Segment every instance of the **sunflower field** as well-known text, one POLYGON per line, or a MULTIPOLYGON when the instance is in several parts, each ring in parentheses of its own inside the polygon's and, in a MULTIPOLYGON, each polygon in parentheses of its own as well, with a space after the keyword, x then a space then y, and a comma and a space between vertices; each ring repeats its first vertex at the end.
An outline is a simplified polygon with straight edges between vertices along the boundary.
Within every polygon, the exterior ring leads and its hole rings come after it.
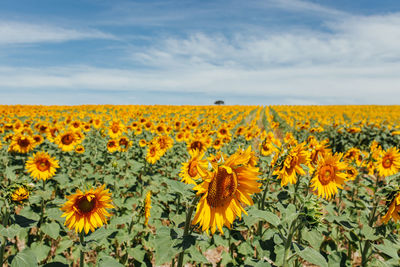
POLYGON ((400 266, 399 222, 400 218, 400 106, 131 106, 87 105, 83 106, 0 106, 0 166, 2 177, 0 188, 0 257, 2 266, 32 267, 39 266, 260 266, 400 266))

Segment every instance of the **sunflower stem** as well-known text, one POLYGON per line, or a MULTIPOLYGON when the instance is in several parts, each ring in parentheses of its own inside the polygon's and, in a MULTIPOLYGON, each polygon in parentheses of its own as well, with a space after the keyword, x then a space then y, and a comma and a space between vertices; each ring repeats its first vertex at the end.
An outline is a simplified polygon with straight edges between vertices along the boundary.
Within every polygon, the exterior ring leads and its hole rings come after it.
MULTIPOLYGON (((0 252, 0 262, 1 266, 3 266, 5 250, 6 246, 7 239, 4 235, 1 245, 0 252)), ((8 207, 6 207, 3 216, 2 225, 7 228, 9 216, 8 207)))
MULTIPOLYGON (((199 201, 200 197, 196 196, 193 200, 189 208, 186 218, 183 236, 183 241, 187 237, 191 223, 191 218, 195 207, 197 202, 199 201)), ((185 248, 183 248, 183 249, 179 254, 177 267, 181 267, 183 266, 183 262, 185 250, 185 248)))
MULTIPOLYGON (((38 227, 40 227, 43 222, 44 218, 44 214, 45 202, 44 198, 42 195, 41 206, 41 210, 40 219, 38 223, 38 227)), ((42 180, 42 189, 44 193, 45 191, 45 180, 42 180)), ((41 235, 40 238, 41 240, 41 235)))
POLYGON ((81 231, 80 234, 80 245, 81 243, 80 259, 79 266, 82 267, 84 266, 84 251, 82 247, 84 246, 84 231, 81 231))
MULTIPOLYGON (((269 183, 271 179, 270 178, 272 172, 270 168, 268 175, 267 180, 267 181, 266 185, 264 189, 261 201, 261 205, 260 209, 263 210, 264 210, 265 206, 265 199, 268 191, 269 183)), ((260 221, 258 227, 258 235, 260 236, 262 235, 263 221, 260 221)))

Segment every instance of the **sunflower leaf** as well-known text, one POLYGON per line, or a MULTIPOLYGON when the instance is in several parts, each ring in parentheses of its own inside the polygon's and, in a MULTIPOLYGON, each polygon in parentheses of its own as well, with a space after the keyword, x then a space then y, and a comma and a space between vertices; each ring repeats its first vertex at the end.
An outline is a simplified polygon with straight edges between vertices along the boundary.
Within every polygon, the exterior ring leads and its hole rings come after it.
POLYGON ((37 258, 34 252, 30 249, 24 249, 24 250, 18 253, 17 254, 13 259, 11 263, 11 267, 34 267, 38 266, 37 263, 37 258))
POLYGON ((328 267, 328 264, 326 260, 320 253, 313 249, 309 247, 305 248, 305 249, 298 252, 298 255, 303 259, 310 263, 315 264, 318 266, 324 267, 328 267))

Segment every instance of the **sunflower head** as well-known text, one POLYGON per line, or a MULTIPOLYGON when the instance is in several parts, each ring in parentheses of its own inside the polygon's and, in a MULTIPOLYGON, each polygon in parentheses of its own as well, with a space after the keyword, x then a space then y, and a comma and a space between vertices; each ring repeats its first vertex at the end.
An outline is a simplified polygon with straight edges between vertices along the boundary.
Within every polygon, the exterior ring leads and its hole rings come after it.
POLYGON ((107 218, 111 216, 106 209, 115 208, 111 203, 111 194, 108 189, 105 189, 105 185, 103 185, 95 189, 86 190, 85 193, 79 190, 74 194, 67 197, 68 201, 60 209, 65 212, 61 215, 66 218, 65 224, 70 230, 75 229, 76 232, 81 232, 84 230, 86 234, 90 231, 94 232, 96 228, 101 227, 102 225, 107 223, 107 218))
POLYGON ((26 187, 22 186, 21 186, 15 190, 11 195, 11 197, 12 201, 21 203, 23 200, 27 200, 29 197, 29 191, 26 187))
MULTIPOLYGON (((261 184, 257 182, 259 173, 258 168, 249 164, 252 154, 250 148, 245 151, 239 149, 238 151, 225 160, 221 157, 209 164, 213 166, 212 170, 205 174, 204 173, 203 182, 193 188, 197 193, 200 198, 197 208, 196 214, 192 223, 200 225, 203 231, 208 231, 210 228, 212 233, 216 232, 217 227, 222 234, 222 229, 223 225, 230 227, 236 217, 241 217, 242 212, 246 213, 243 207, 246 205, 252 205, 253 202, 250 196, 254 193, 260 192, 259 188, 261 184)), ((217 157, 211 157, 212 160, 217 157)))
POLYGON ((53 157, 52 157, 46 152, 37 152, 31 157, 27 161, 25 166, 27 170, 33 178, 38 179, 46 180, 54 176, 56 171, 56 169, 60 167, 57 160, 53 157))

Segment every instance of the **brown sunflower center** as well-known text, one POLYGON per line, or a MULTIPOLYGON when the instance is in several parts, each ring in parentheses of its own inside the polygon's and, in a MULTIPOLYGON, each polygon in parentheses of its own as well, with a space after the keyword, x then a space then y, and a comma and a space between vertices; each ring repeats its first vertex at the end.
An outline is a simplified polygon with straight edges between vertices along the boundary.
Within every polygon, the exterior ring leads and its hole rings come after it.
POLYGON ((74 140, 73 136, 71 135, 73 134, 65 134, 61 139, 62 144, 66 145, 70 145, 74 140))
POLYGON ((88 199, 88 198, 89 197, 85 196, 78 201, 77 205, 79 210, 84 213, 87 213, 91 211, 95 208, 96 202, 95 198, 92 198, 94 197, 88 199))
POLYGON ((36 165, 37 169, 43 172, 49 170, 51 166, 51 164, 48 159, 44 158, 43 158, 41 159, 40 159, 36 161, 36 165))
POLYGON ((193 177, 197 176, 197 172, 198 174, 196 167, 197 163, 196 165, 196 162, 192 161, 193 162, 190 162, 188 170, 188 174, 192 177, 193 177))
POLYGON ((119 130, 119 125, 117 124, 113 124, 111 128, 111 129, 113 133, 117 133, 119 130))
POLYGON ((335 171, 333 167, 329 165, 325 165, 327 166, 324 166, 320 169, 318 178, 322 185, 326 185, 330 183, 330 182, 334 180, 335 175, 335 171))
POLYGON ((220 207, 225 205, 229 201, 230 201, 237 189, 237 177, 235 172, 228 167, 228 169, 223 167, 219 167, 217 173, 209 185, 208 190, 207 200, 208 204, 212 207, 220 207))
POLYGON ((199 141, 195 141, 190 145, 192 146, 190 146, 192 150, 193 150, 197 149, 201 151, 203 146, 203 144, 199 141))
POLYGON ((384 168, 390 168, 392 164, 392 159, 390 157, 386 157, 382 160, 382 164, 384 168))
POLYGON ((30 144, 30 143, 29 139, 25 137, 21 137, 18 141, 18 145, 21 147, 25 147, 24 148, 29 146, 30 144))

